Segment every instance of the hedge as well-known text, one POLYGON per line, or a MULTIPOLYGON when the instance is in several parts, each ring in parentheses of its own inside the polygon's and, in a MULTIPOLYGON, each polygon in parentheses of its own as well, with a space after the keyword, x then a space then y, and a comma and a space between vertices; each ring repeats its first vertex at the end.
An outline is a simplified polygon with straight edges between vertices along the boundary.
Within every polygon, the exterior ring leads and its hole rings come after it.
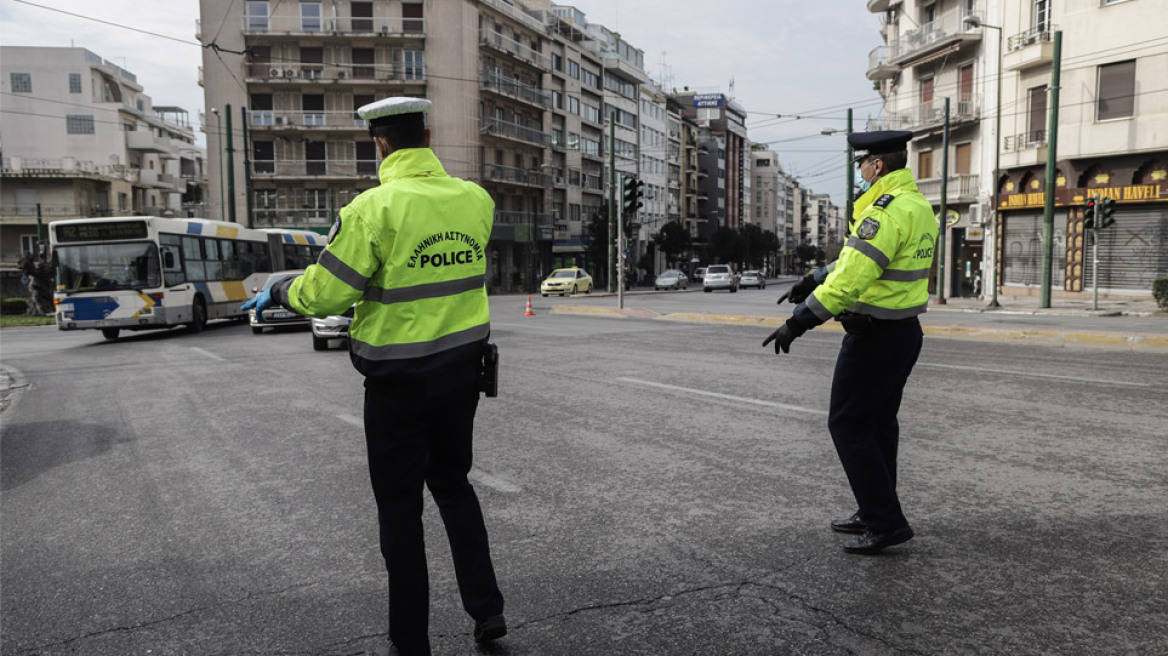
POLYGON ((0 301, 0 314, 9 315, 23 315, 27 313, 29 304, 28 299, 24 298, 15 297, 13 298, 5 298, 0 301))

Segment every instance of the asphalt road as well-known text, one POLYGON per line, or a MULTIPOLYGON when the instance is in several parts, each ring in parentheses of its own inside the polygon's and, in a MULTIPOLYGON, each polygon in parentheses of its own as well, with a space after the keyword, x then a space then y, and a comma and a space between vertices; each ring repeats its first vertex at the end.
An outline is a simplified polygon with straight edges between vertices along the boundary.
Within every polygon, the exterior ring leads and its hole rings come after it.
MULTIPOLYGON (((432 591, 431 629, 437 654, 1147 654, 1168 652, 1168 405, 1168 355, 928 339, 902 408, 901 492, 918 538, 879 557, 847 555, 826 522, 854 508, 826 430, 827 393, 840 334, 811 331, 782 357, 762 348, 759 328, 552 315, 523 316, 523 297, 494 298, 494 336, 502 359, 501 397, 480 403, 474 480, 487 516, 512 633, 486 653, 473 648, 436 508, 427 501, 432 591)), ((0 420, 0 605, 4 611, 0 652, 11 654, 362 654, 385 640, 386 592, 360 426, 362 384, 342 351, 315 353, 305 331, 252 335, 243 324, 212 324, 204 334, 140 334, 107 344, 97 333, 5 328, 2 361, 18 385, 0 420)))

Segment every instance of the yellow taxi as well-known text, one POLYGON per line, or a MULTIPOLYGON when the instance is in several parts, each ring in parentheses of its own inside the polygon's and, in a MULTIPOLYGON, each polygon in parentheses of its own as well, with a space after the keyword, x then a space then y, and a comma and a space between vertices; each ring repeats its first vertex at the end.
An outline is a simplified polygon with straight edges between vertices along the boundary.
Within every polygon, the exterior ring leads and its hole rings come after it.
POLYGON ((562 295, 580 293, 591 293, 593 286, 592 278, 583 268, 574 267, 553 270, 541 284, 540 289, 542 296, 546 297, 550 294, 558 294, 562 295))

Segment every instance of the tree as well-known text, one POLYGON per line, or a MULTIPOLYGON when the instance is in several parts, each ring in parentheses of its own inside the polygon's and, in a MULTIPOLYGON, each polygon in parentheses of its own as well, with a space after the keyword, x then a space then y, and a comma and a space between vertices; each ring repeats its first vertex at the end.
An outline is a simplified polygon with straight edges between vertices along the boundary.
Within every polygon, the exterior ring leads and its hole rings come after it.
POLYGON ((739 232, 723 225, 717 229, 711 234, 709 242, 711 256, 715 262, 737 262, 741 260, 744 250, 744 242, 739 232))
POLYGON ((54 313, 52 297, 53 268, 51 264, 47 262, 43 254, 26 253, 18 262, 18 266, 26 283, 30 295, 30 299, 26 314, 31 315, 43 316, 54 313))
POLYGON ((688 232, 679 221, 674 220, 663 225, 661 229, 654 238, 655 243, 664 254, 667 262, 676 262, 679 256, 688 253, 692 247, 692 241, 688 232))

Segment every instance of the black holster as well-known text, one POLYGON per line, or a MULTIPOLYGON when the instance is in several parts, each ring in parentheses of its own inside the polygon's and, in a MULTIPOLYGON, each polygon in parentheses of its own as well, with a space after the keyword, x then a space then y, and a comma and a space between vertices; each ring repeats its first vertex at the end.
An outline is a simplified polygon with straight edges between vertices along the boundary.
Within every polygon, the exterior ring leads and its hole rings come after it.
POLYGON ((484 343, 478 389, 488 398, 498 397, 498 353, 496 345, 489 343, 484 343))
POLYGON ((875 332, 875 319, 869 315, 861 314, 850 312, 843 312, 838 317, 838 319, 847 333, 854 335, 869 335, 875 332))

